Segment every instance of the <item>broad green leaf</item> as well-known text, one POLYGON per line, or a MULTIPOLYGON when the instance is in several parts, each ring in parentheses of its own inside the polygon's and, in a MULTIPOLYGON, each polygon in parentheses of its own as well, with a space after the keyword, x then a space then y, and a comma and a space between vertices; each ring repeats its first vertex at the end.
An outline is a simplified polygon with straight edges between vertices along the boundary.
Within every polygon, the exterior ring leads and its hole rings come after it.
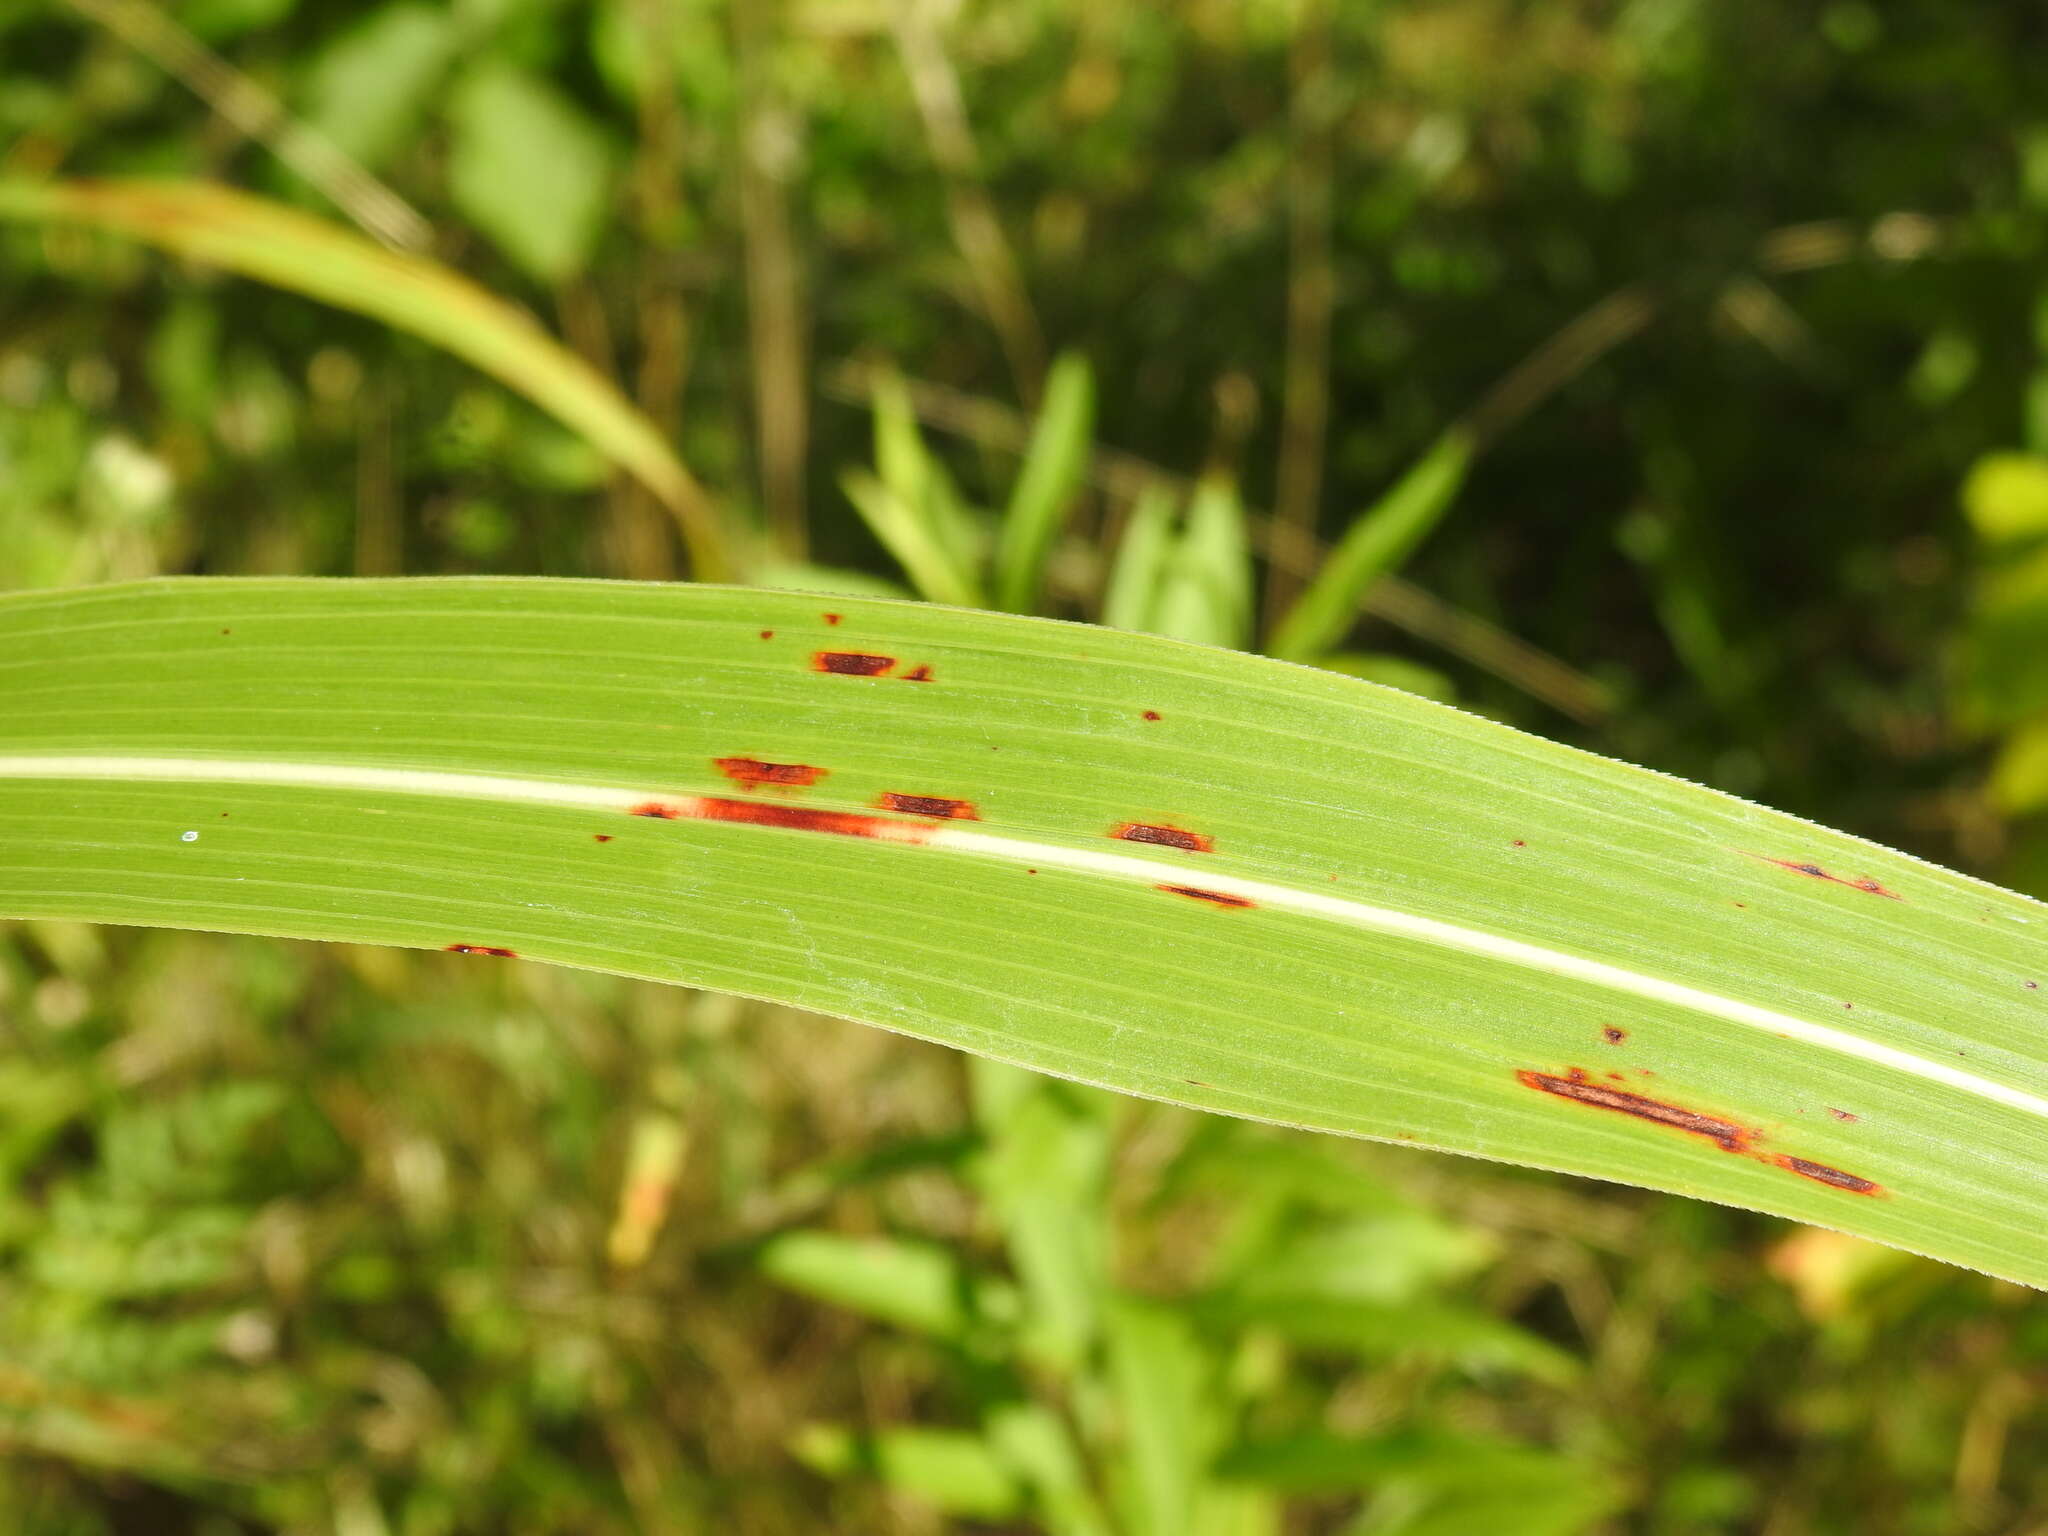
POLYGON ((1267 649, 1272 655, 1295 660, 1309 660, 1341 642, 1369 588, 1380 577, 1394 571, 1448 511, 1467 474, 1476 445, 1470 430, 1455 426, 1445 431, 1415 465, 1377 502, 1356 519, 1309 586, 1278 625, 1267 649))
POLYGON ((447 104, 452 133, 449 169, 449 190, 460 209, 536 280, 560 284, 582 270, 600 233, 610 196, 615 154, 601 131, 576 107, 549 84, 504 63, 489 62, 462 77, 447 104))
POLYGON ((1036 607, 1047 561, 1086 468, 1094 414, 1094 377, 1085 359, 1067 354, 1056 361, 1048 374, 1045 395, 1004 519, 997 550, 997 590, 999 606, 1022 613, 1036 607))
POLYGON ((889 1428, 864 1436, 837 1425, 814 1424, 799 1433, 793 1448, 800 1459, 817 1471, 834 1477, 867 1471, 892 1488, 925 1500, 945 1512, 986 1520, 1003 1520, 1018 1513, 1023 1491, 1004 1463, 979 1437, 965 1432, 916 1427, 889 1428))
POLYGON ((1792 1216, 2036 1284, 2048 1281, 2048 917, 2037 903, 1833 831, 1335 674, 1141 634, 885 601, 731 589, 532 580, 188 580, 0 597, 0 915, 208 928, 529 957, 761 996, 927 1037, 1058 1075, 1212 1110, 1603 1176, 1792 1216))
POLYGON ((1125 1525, 1136 1536, 1182 1536, 1194 1529, 1207 1469, 1218 1447, 1222 1427, 1216 1422, 1219 1394, 1213 1391, 1214 1366, 1186 1318, 1168 1307, 1127 1299, 1112 1310, 1108 1335, 1110 1374, 1115 1386, 1123 1437, 1125 1525))
POLYGON ((457 355, 557 417, 647 486, 677 515, 698 575, 715 579, 731 569, 723 533, 704 492, 649 421, 608 380, 542 330, 530 316, 436 262, 383 249, 343 228, 278 203, 206 183, 159 181, 0 182, 0 217, 84 224, 150 243, 181 257, 226 269, 377 320, 457 355))
POLYGON ((379 166, 412 136, 429 95, 453 56, 457 45, 457 24, 446 8, 411 0, 379 7, 322 50, 311 66, 306 89, 308 119, 355 159, 372 167, 379 166))

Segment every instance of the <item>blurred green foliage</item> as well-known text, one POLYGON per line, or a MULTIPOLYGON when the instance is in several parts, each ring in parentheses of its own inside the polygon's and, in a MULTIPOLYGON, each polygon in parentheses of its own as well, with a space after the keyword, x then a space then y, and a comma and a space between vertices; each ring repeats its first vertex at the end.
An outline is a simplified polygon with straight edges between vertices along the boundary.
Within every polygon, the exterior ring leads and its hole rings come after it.
MULTIPOLYGON (((2027 8, 1829 0, 1388 0, 958 0, 18 0, 0 10, 0 176, 221 180, 412 247, 518 301, 630 394, 719 500, 750 580, 1031 608, 1285 654, 1438 696, 2048 893, 2048 52, 2027 8)), ((25 1533, 389 1533, 1002 1529, 1072 1533, 1869 1532, 2048 1532, 2048 1317, 2020 1291, 1834 1236, 1715 1208, 1135 1105, 792 1012, 515 964, 20 924, 0 946, 0 1511, 25 1533)), ((668 577, 688 568, 671 519, 551 416, 410 335, 61 224, 5 224, 0 249, 0 587, 56 586, 154 573, 480 571, 668 577)))

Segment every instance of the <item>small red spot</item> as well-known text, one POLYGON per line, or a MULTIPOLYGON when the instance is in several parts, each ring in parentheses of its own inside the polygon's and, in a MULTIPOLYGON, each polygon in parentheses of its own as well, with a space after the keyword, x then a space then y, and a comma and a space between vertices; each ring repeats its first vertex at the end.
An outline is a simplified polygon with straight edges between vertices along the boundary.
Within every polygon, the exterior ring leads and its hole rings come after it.
POLYGON ((950 819, 978 820, 978 814, 972 803, 965 800, 884 792, 875 803, 881 809, 945 820, 950 819))
POLYGON ((2022 985, 2027 989, 2034 990, 2039 988, 2040 982, 2033 980, 2025 980, 2022 985))
POLYGON ((1144 710, 1141 717, 1148 722, 1158 722, 1163 718, 1159 712, 1152 710, 1144 710))
POLYGON ((447 952, 469 955, 476 955, 499 958, 516 958, 515 951, 507 948, 456 943, 445 947, 447 952))
POLYGON ((816 670, 830 674, 867 677, 879 676, 888 673, 896 664, 895 658, 867 653, 822 651, 814 654, 813 663, 816 670))
POLYGON ((1837 884, 1894 900, 1903 899, 1873 878, 1865 876, 1847 878, 1832 873, 1814 863, 1759 856, 1766 864, 1809 878, 1837 884))
POLYGON ((695 814, 703 819, 904 842, 920 842, 929 836, 929 829, 917 824, 890 820, 861 813, 813 809, 779 804, 706 798, 698 802, 695 814))
POLYGON ((594 834, 594 840, 603 843, 607 843, 613 840, 612 834, 594 834))
POLYGON ((219 633, 224 636, 230 635, 232 631, 230 628, 222 628, 219 633))
POLYGON ((1195 887, 1163 884, 1155 887, 1164 892, 1180 895, 1227 908, 1237 909, 1252 908, 1257 904, 1248 898, 1227 893, 1195 887))
POLYGON ((1514 839, 1511 845, 1516 848, 1523 848, 1527 846, 1526 841, 1521 839, 1514 839))
POLYGON ((1850 1192, 1865 1195, 1882 1194, 1881 1186, 1870 1180, 1830 1166, 1787 1154, 1780 1154, 1771 1159, 1776 1165, 1801 1176, 1850 1192))
POLYGON ((1123 823, 1109 834, 1113 838, 1204 853, 1213 851, 1213 840, 1204 835, 1169 826, 1132 823, 1123 823))
POLYGON ((630 808, 628 814, 636 816, 664 819, 680 819, 686 814, 685 809, 673 803, 657 801, 647 801, 630 808))
POLYGON ((1035 868, 1027 868, 1027 874, 1032 875, 1036 875, 1039 871, 1035 868))
POLYGON ((765 641, 774 639, 775 630, 770 629, 764 629, 759 632, 759 638, 765 641))
POLYGON ((1851 1112, 1831 1107, 1828 1112, 1835 1119, 1846 1122, 1857 1122, 1860 1117, 1851 1112))
POLYGON ((798 788, 809 787, 825 776, 828 770, 804 764, 770 762, 742 757, 714 758, 713 763, 725 776, 744 789, 754 789, 764 784, 798 788))
POLYGON ((1621 1028, 1609 1025, 1602 1028, 1602 1035, 1606 1042, 1612 1045, 1619 1045, 1625 1042, 1628 1037, 1627 1031, 1621 1028))
POLYGON ((931 669, 928 665, 920 664, 905 674, 902 680, 921 682, 929 682, 934 680, 931 669))
POLYGON ((837 613, 829 612, 822 614, 823 620, 829 625, 836 626, 840 624, 842 616, 837 613))

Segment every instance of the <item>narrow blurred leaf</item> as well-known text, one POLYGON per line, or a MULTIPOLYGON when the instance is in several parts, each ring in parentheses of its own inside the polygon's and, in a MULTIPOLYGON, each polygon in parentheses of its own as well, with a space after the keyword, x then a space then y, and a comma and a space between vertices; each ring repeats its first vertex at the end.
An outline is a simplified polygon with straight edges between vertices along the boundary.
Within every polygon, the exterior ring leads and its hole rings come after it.
POLYGON ((897 1491, 919 1498, 948 1513, 981 1520, 1003 1520, 1018 1514, 1022 1500, 1019 1484, 1006 1466, 979 1437, 964 1432, 914 1427, 892 1427, 870 1435, 858 1435, 840 1426, 819 1424, 801 1430, 792 1447, 798 1457, 814 1470, 837 1478, 864 1471, 897 1491))
POLYGON ((388 251, 338 226, 282 205, 209 183, 126 181, 48 183, 0 181, 0 217, 91 225, 364 315, 446 349, 552 413, 641 480, 679 517, 698 577, 717 580, 731 570, 723 532, 704 493, 652 425, 609 381, 545 333, 530 316, 434 261, 388 251))
POLYGON ((755 1261, 763 1274, 779 1284, 884 1322, 956 1342, 964 1340, 975 1326, 989 1319, 1013 1319, 1017 1310, 1015 1293, 1002 1283, 969 1275, 956 1254, 935 1245, 890 1238, 855 1238, 819 1231, 791 1231, 763 1243, 755 1261))
POLYGON ((931 541, 938 545, 946 562, 959 574, 957 584, 965 591, 979 587, 973 576, 986 557, 985 539, 974 525, 949 474, 924 443, 907 390, 898 376, 885 370, 874 385, 875 451, 878 476, 915 515, 931 541))
POLYGON ((1152 630, 1159 588, 1174 539, 1175 497, 1163 484, 1148 484, 1133 505, 1119 542, 1102 607, 1102 623, 1113 628, 1138 631, 1152 630))
POLYGON ((1151 629, 1173 638, 1237 649, 1246 648, 1251 637, 1253 576, 1243 506, 1234 485, 1215 477, 1205 477, 1191 498, 1184 530, 1168 562, 1151 629))
POLYGON ((1401 1358, 1452 1364, 1474 1372, 1505 1371, 1556 1385, 1570 1384, 1584 1373, 1580 1361, 1558 1347, 1485 1311, 1416 1297, 1392 1304, 1313 1295, 1247 1296, 1221 1292, 1188 1305, 1204 1324, 1229 1328, 1266 1327, 1301 1347, 1354 1353, 1369 1360, 1401 1358))
POLYGON ((927 600, 963 607, 978 606, 979 596, 967 572, 956 564, 947 549, 934 534, 932 524, 892 488, 861 469, 849 469, 841 475, 841 487, 865 524, 901 566, 919 594, 927 600))
POLYGON ((559 285, 583 269, 601 231, 610 199, 615 154, 600 129, 551 85, 501 62, 481 65, 458 80, 447 107, 452 133, 448 186, 459 209, 535 279, 559 285))
POLYGON ((1132 1536, 1185 1536, 1193 1530, 1208 1465, 1219 1444, 1220 1428, 1213 1420, 1220 1399, 1214 1388, 1214 1366, 1184 1316, 1161 1305, 1129 1299, 1114 1307, 1109 1318, 1109 1360, 1123 1433, 1126 1524, 1132 1536))
POLYGON ((992 1127, 986 1153, 976 1164, 975 1177, 1005 1231, 1013 1265, 1024 1287, 1030 1344, 1054 1364, 1068 1372, 1079 1368, 1096 1333, 1098 1303, 1106 1285, 1106 1236, 1100 1221, 1110 1150, 1108 1119, 1091 1092, 1035 1077, 1031 1088, 992 1127))
POLYGON ((1050 1536, 1110 1536, 1110 1525, 1089 1483, 1088 1470, 1063 1419, 1040 1403, 1009 1402, 992 1409, 986 1416, 986 1433, 991 1448, 1032 1493, 1036 1514, 1050 1536))
POLYGON ((1251 1441, 1230 1447, 1216 1462, 1216 1475, 1223 1480, 1254 1482, 1299 1495, 1327 1495, 1367 1490, 1398 1478, 1447 1487, 1470 1485, 1501 1487, 1553 1486, 1584 1476, 1583 1470, 1567 1460, 1505 1440, 1425 1432, 1356 1438, 1307 1431, 1289 1436, 1251 1441))
POLYGON ((1267 648, 1272 656, 1305 661, 1338 644, 1348 630, 1367 591, 1378 578, 1396 570, 1448 511, 1467 474, 1476 443, 1469 430, 1455 426, 1443 433, 1416 464, 1377 502, 1358 517, 1291 610, 1280 620, 1267 648))
POLYGON ((997 549, 997 603, 1012 612, 1030 612, 1037 606, 1047 559, 1077 492, 1087 463, 1093 426, 1094 388, 1092 371, 1084 358, 1070 354, 1058 358, 1048 374, 1044 399, 1004 520, 997 549))

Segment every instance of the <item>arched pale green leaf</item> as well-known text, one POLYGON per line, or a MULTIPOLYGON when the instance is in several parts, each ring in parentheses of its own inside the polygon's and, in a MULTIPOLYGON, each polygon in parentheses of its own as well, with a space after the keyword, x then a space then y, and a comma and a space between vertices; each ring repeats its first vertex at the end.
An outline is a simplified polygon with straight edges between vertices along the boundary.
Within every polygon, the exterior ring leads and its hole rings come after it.
POLYGON ((650 421, 603 375, 553 338, 528 314, 435 260, 388 250, 314 215, 221 185, 197 182, 134 180, 48 182, 0 181, 0 218, 88 225, 372 318, 446 350, 550 412, 653 492, 675 515, 700 577, 729 575, 733 561, 711 500, 650 421))
POLYGON ((779 999, 1114 1088, 1224 1112, 1592 1174, 1798 1217, 2039 1285, 2048 1273, 2048 908, 1854 838, 1346 677, 1151 636, 884 601, 742 590, 520 580, 349 581, 181 581, 0 598, 0 915, 185 926, 519 955, 779 999))

